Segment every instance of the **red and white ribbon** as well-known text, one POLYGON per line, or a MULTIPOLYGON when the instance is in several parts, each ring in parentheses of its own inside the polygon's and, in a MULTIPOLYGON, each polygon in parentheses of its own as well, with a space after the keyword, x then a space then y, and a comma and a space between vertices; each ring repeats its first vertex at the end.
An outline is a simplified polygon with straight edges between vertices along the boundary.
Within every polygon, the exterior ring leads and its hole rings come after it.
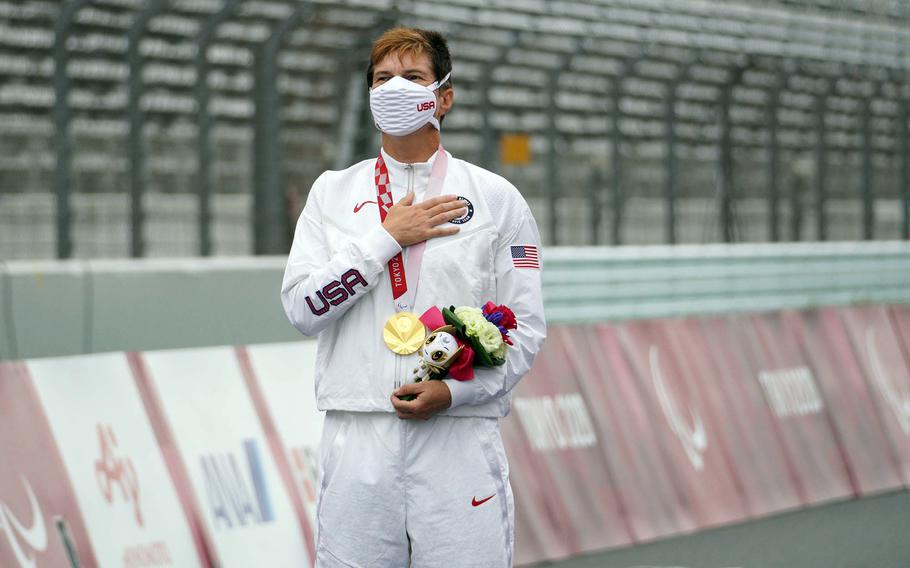
MULTIPOLYGON (((394 303, 396 311, 413 311, 414 303, 426 240, 408 247, 408 258, 406 266, 401 253, 396 254, 388 263, 394 303), (408 273, 413 280, 412 287, 408 285, 408 273)), ((380 218, 383 223, 393 203, 390 178, 388 169, 380 152, 375 165, 374 178, 377 192, 377 201, 380 218)), ((438 196, 441 192, 447 170, 448 157, 444 149, 440 144, 431 172, 424 200, 438 196)))

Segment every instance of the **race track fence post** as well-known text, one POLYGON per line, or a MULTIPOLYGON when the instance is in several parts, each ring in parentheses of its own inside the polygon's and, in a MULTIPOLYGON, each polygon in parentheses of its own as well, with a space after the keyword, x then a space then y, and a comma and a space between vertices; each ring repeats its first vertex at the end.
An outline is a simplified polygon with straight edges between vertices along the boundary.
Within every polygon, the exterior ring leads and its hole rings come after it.
POLYGON ((722 86, 720 92, 720 109, 719 114, 720 124, 718 176, 719 190, 719 219, 723 242, 730 243, 736 241, 735 228, 736 221, 735 217, 734 156, 734 142, 732 134, 733 127, 730 110, 733 100, 733 90, 741 82, 746 70, 751 66, 751 60, 746 56, 743 62, 732 69, 729 73, 727 80, 722 86))
POLYGON ((280 22, 265 41, 261 42, 254 50, 254 72, 255 76, 254 101, 253 187, 254 201, 254 254, 283 254, 289 250, 283 186, 284 179, 282 146, 280 138, 281 124, 279 114, 279 96, 277 82, 278 69, 277 60, 278 54, 289 34, 305 21, 315 10, 314 2, 298 2, 289 16, 280 22))
POLYGON ((54 184, 56 199, 56 241, 57 257, 63 259, 71 257, 73 252, 72 233, 72 214, 70 205, 72 168, 72 148, 69 129, 72 116, 72 111, 69 105, 69 92, 70 82, 67 72, 69 56, 66 46, 76 15, 83 6, 89 4, 90 0, 70 0, 64 6, 55 22, 53 51, 54 67, 53 81, 54 89, 54 143, 56 151, 56 162, 54 184))
POLYGON ((646 57, 649 51, 646 43, 642 43, 642 48, 635 54, 624 59, 620 67, 619 73, 613 76, 610 82, 610 126, 609 135, 610 155, 609 166, 611 170, 611 178, 610 185, 612 196, 611 245, 616 246, 623 244, 623 237, 622 232, 626 198, 624 182, 623 159, 624 134, 621 127, 623 115, 622 104, 624 89, 623 84, 625 79, 633 77, 636 73, 636 65, 646 57))
POLYGON ((145 251, 143 235, 145 217, 142 200, 146 190, 145 164, 143 147, 144 117, 140 105, 143 86, 142 78, 143 60, 139 51, 139 46, 151 20, 168 6, 168 0, 150 0, 135 17, 128 34, 128 44, 127 53, 129 72, 127 120, 129 124, 129 132, 130 208, 130 226, 131 234, 130 255, 135 258, 144 256, 145 251))
POLYGON ((676 226, 676 202, 678 194, 679 176, 677 160, 676 107, 678 88, 680 84, 687 80, 691 68, 701 61, 701 50, 695 50, 687 60, 679 64, 673 76, 666 85, 666 91, 664 121, 665 145, 665 175, 664 194, 666 202, 665 217, 665 243, 674 245, 677 241, 676 226))
POLYGON ((207 58, 209 46, 214 38, 219 25, 234 14, 244 0, 225 0, 220 10, 205 20, 200 29, 196 45, 194 94, 196 105, 197 128, 196 147, 196 171, 194 183, 196 189, 199 209, 198 213, 199 249, 201 256, 210 256, 212 252, 211 231, 211 164, 212 160, 211 141, 212 118, 209 109, 210 90, 208 84, 209 63, 207 58))

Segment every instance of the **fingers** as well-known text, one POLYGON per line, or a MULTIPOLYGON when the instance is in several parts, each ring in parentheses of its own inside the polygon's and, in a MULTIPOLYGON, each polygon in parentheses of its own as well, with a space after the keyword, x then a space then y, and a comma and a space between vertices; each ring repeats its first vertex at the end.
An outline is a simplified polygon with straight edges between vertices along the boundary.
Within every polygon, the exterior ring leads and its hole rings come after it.
POLYGON ((421 383, 406 383, 400 387, 395 390, 392 394, 396 397, 400 397, 406 395, 412 394, 419 395, 425 389, 425 385, 421 383))
POLYGON ((392 405, 399 413, 412 414, 419 410, 420 406, 424 403, 416 398, 412 400, 404 400, 400 397, 411 395, 419 396, 423 391, 422 385, 418 383, 411 383, 398 388, 392 393, 391 400, 392 405))
POLYGON ((458 227, 438 227, 452 220, 468 214, 464 202, 451 195, 441 196, 413 205, 415 197, 414 192, 409 192, 406 196, 392 207, 383 225, 386 229, 402 247, 409 246, 432 238, 450 236, 459 232, 458 227))
POLYGON ((410 401, 406 400, 402 400, 399 396, 393 395, 391 399, 392 404, 396 411, 400 413, 413 414, 415 410, 415 407, 419 404, 416 399, 410 401))
MULTIPOLYGON (((465 202, 456 199, 456 200, 449 201, 435 205, 431 207, 427 208, 427 212, 430 216, 457 211, 462 211, 462 214, 466 213, 466 207, 465 202)), ((421 202, 421 205, 427 202, 421 202)))
POLYGON ((455 195, 442 195, 424 201, 418 204, 418 206, 429 210, 441 205, 454 203, 459 204, 461 203, 455 195))
POLYGON ((442 227, 431 229, 429 238, 434 238, 448 236, 453 235, 459 232, 459 228, 454 226, 450 227, 442 227))
POLYGON ((432 416, 426 413, 426 404, 419 397, 425 391, 427 386, 423 383, 410 383, 402 386, 395 390, 391 397, 391 401, 398 417, 404 420, 419 420, 426 421, 432 416), (417 395, 419 398, 409 401, 403 400, 398 397, 407 395, 417 395))
POLYGON ((397 394, 393 394, 391 398, 392 404, 396 411, 397 415, 400 419, 414 419, 419 416, 415 411, 415 407, 416 407, 423 403, 418 403, 417 399, 410 401, 401 400, 397 394))
POLYGON ((466 209, 461 209, 454 212, 441 213, 430 218, 430 226, 436 226, 445 223, 463 216, 466 214, 466 209))

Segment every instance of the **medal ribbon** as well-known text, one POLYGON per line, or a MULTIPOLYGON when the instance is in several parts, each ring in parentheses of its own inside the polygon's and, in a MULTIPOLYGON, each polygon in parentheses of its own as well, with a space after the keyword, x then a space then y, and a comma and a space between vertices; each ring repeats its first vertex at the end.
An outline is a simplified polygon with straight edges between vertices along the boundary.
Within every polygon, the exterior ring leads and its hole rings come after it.
MULTIPOLYGON (((396 311, 409 311, 413 309, 426 240, 408 247, 408 259, 406 267, 401 252, 397 254, 388 262, 393 298, 396 311), (413 279, 413 287, 409 288, 406 276, 409 272, 413 279)), ((375 165, 374 176, 377 193, 377 201, 380 218, 383 223, 393 203, 390 178, 388 169, 380 152, 375 165)), ((440 195, 447 169, 447 155, 444 148, 440 145, 430 173, 430 177, 425 195, 424 201, 440 195)))

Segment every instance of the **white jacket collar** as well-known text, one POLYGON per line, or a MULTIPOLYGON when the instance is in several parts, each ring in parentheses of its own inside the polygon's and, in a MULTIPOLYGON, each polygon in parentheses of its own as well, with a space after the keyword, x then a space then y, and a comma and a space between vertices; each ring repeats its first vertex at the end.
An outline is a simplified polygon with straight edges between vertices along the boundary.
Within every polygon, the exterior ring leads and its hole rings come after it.
POLYGON ((409 163, 401 162, 392 157, 386 152, 384 148, 381 148, 381 153, 385 162, 388 167, 403 170, 408 166, 412 166, 416 170, 421 170, 425 169, 429 171, 435 161, 438 151, 434 152, 426 162, 409 163))
POLYGON ((392 187, 396 200, 402 198, 408 190, 413 190, 418 202, 420 202, 429 182, 432 167, 438 154, 438 149, 426 162, 408 163, 401 162, 391 157, 385 150, 381 149, 382 156, 387 166, 392 187))

